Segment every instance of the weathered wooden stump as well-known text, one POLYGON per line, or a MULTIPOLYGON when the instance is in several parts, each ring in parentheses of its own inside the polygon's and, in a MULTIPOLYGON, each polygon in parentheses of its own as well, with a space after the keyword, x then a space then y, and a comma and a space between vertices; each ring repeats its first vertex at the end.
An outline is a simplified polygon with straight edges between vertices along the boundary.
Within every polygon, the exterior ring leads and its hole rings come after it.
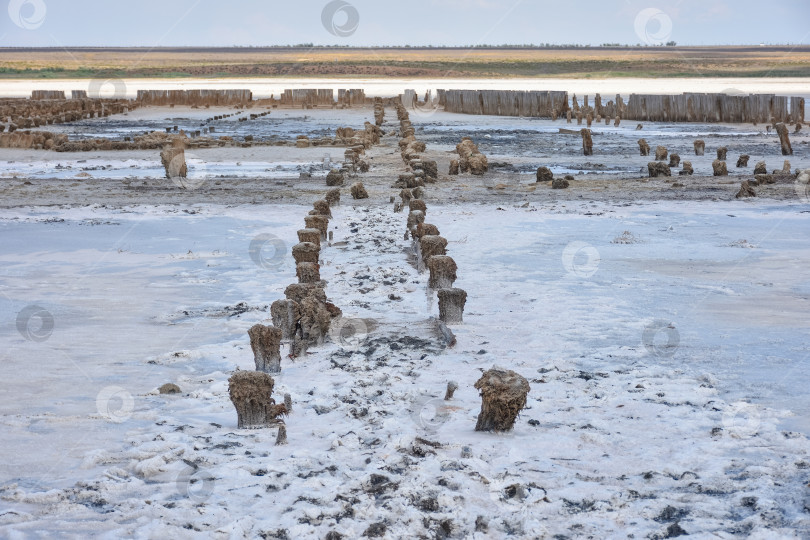
POLYGON ((446 251, 447 241, 444 237, 435 235, 424 235, 419 238, 419 243, 422 260, 425 264, 432 256, 439 255, 446 255, 446 251))
POLYGON ((727 166, 725 161, 717 159, 712 162, 713 174, 715 176, 721 176, 728 175, 727 166))
POLYGON ((369 198, 368 192, 366 190, 362 182, 356 182, 351 186, 350 190, 352 198, 356 200, 369 198))
POLYGON ((692 165, 690 161, 683 161, 682 165, 682 169, 679 171, 679 175, 692 175, 694 171, 692 165))
POLYGON ((426 235, 433 235, 437 236, 441 234, 438 229, 435 225, 426 223, 418 223, 411 231, 411 235, 414 240, 418 240, 422 237, 426 235))
POLYGON ((694 141, 694 147, 695 155, 698 156, 703 156, 705 151, 705 141, 701 140, 702 139, 698 139, 694 141))
POLYGON ((654 161, 652 162, 648 162, 648 171, 649 177, 671 176, 671 171, 669 166, 665 163, 661 161, 654 161))
POLYGON ((548 167, 542 166, 537 168, 536 175, 536 182, 544 182, 553 180, 553 173, 548 167))
POLYGON ((275 327, 279 328, 282 332, 282 339, 291 339, 295 331, 296 325, 300 317, 299 306, 297 302, 287 299, 281 299, 274 301, 271 305, 271 318, 275 327))
POLYGON ((277 446, 285 445, 288 443, 287 438, 286 426, 282 424, 279 427, 275 444, 277 446))
POLYGON ((756 163, 754 170, 754 175, 761 174, 767 174, 766 162, 764 160, 756 163))
POLYGON ((319 271, 319 264, 311 262, 301 262, 296 265, 296 273, 299 283, 319 283, 321 279, 319 271))
POLYGON ((719 147, 717 150, 717 159, 722 161, 726 161, 728 148, 726 147, 719 147))
POLYGON ((299 242, 304 243, 306 242, 314 244, 320 248, 321 233, 318 229, 310 228, 305 228, 297 231, 299 242))
POLYGON ((756 193, 750 185, 748 180, 742 182, 739 190, 735 197, 738 198, 742 198, 755 197, 756 193))
POLYGON ((248 330, 251 347, 253 351, 256 370, 269 373, 277 373, 281 371, 280 360, 281 362, 280 349, 280 344, 283 334, 282 330, 273 326, 268 326, 257 324, 248 330))
POLYGON ((311 296, 316 298, 323 302, 326 302, 326 295, 323 287, 319 284, 294 283, 287 286, 284 291, 286 298, 299 304, 306 298, 311 296))
POLYGON ((445 289, 439 289, 437 293, 439 304, 439 314, 440 320, 447 324, 459 324, 463 322, 463 313, 466 302, 467 294, 464 290, 457 288, 449 288, 445 289))
POLYGON ((569 187, 569 182, 568 177, 564 178, 557 178, 553 179, 551 183, 551 189, 565 189, 569 187))
POLYGON ((161 161, 165 170, 166 178, 170 179, 175 178, 187 178, 187 165, 185 160, 184 147, 170 146, 162 150, 160 154, 161 161))
POLYGON ((676 168, 679 166, 680 162, 680 157, 679 155, 675 153, 671 153, 669 157, 670 157, 669 166, 670 168, 674 167, 676 168))
POLYGON ((318 246, 309 242, 301 242, 292 247, 292 254, 296 264, 304 262, 318 263, 320 250, 318 246))
POLYGON ((428 259, 427 264, 429 271, 429 276, 428 286, 433 289, 438 289, 451 288, 457 277, 457 266, 455 262, 451 257, 444 255, 433 255, 428 259))
POLYGON ((330 207, 337 205, 340 201, 340 188, 334 188, 329 190, 328 190, 325 196, 325 200, 329 203, 330 207))
POLYGON ((650 146, 645 139, 642 138, 638 140, 639 149, 641 157, 642 156, 648 156, 650 151, 650 146))
POLYGON ((782 155, 792 155, 793 153, 789 137, 787 126, 783 123, 780 122, 775 125, 776 130, 780 140, 781 149, 782 155))
POLYGON ((344 186, 344 175, 337 169, 333 169, 327 174, 326 181, 326 185, 331 187, 336 186, 344 186))
POLYGON ((311 215, 322 215, 331 218, 332 216, 330 207, 329 202, 325 199, 314 201, 313 206, 313 211, 310 212, 311 215))
POLYGON ((410 230, 417 226, 420 223, 424 223, 425 217, 424 212, 420 210, 410 211, 407 221, 407 226, 408 230, 410 230))
POLYGON ((317 229, 320 231, 321 239, 326 241, 329 220, 326 216, 318 215, 309 215, 305 217, 305 224, 306 228, 311 229, 317 229))
POLYGON ((276 405, 271 396, 274 386, 274 379, 266 373, 255 371, 236 371, 229 379, 229 390, 230 398, 236 409, 238 418, 238 428, 260 427, 284 423, 279 417, 287 414, 284 404, 276 405))
POLYGON ((288 413, 289 414, 293 412, 292 399, 290 394, 285 392, 283 400, 288 413))
POLYGON ((747 167, 750 156, 746 154, 741 154, 738 159, 736 165, 737 168, 747 167))
POLYGON ((580 130, 580 132, 582 139, 583 154, 587 156, 593 154, 593 147, 592 134, 590 129, 584 128, 580 130))
POLYGON ((301 337, 305 340, 308 345, 321 345, 325 340, 329 330, 333 316, 326 302, 313 296, 309 296, 300 301, 300 313, 299 326, 301 333, 301 337))
POLYGON ((668 152, 666 147, 660 145, 656 147, 655 154, 655 160, 658 161, 665 161, 667 158, 668 152))
POLYGON ((527 380, 522 376, 513 371, 494 367, 482 374, 481 378, 474 385, 480 392, 482 404, 475 429, 477 431, 493 431, 500 432, 509 431, 513 428, 519 412, 525 407, 530 386, 527 380))
POLYGON ((420 199, 411 199, 408 203, 409 209, 411 212, 416 211, 420 211, 426 214, 426 205, 424 201, 420 199))
POLYGON ((458 175, 459 173, 459 161, 454 159, 450 161, 448 174, 451 175, 458 175))

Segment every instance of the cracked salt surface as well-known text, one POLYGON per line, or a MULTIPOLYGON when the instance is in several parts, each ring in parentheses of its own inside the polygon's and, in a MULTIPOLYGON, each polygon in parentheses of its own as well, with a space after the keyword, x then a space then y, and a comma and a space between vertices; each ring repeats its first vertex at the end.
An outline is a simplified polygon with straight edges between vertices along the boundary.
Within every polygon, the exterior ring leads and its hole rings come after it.
POLYGON ((324 538, 329 530, 354 537, 587 537, 667 537, 682 531, 700 536, 794 538, 810 535, 806 496, 810 465, 807 418, 807 292, 807 221, 790 205, 741 206, 731 203, 568 204, 563 213, 551 203, 522 207, 432 203, 428 200, 428 221, 438 225, 459 268, 457 286, 469 291, 464 325, 453 327, 458 344, 447 349, 429 317, 436 315, 435 297, 425 292, 427 277, 407 262, 410 243, 402 238, 406 218, 385 206, 354 207, 349 200, 334 209, 335 241, 321 250, 328 297, 349 316, 368 321, 368 335, 342 344, 329 343, 294 361, 284 359, 275 392, 292 394, 293 412, 287 419, 288 446, 274 446, 275 430, 239 430, 226 388, 230 371, 254 365, 245 330, 270 316, 264 309, 295 279, 292 259, 273 271, 254 265, 247 250, 253 236, 269 232, 293 244, 308 207, 292 205, 195 206, 195 214, 179 216, 171 207, 0 210, 3 237, 1 301, 4 381, 0 407, 6 440, 0 479, 0 531, 10 536, 47 532, 69 536, 324 538), (481 401, 471 384, 494 363, 527 376, 532 390, 513 432, 497 435, 472 431, 481 401), (52 310, 57 327, 42 344, 23 340, 12 323, 19 308, 33 300, 52 310), (113 386, 124 390, 109 411, 98 410, 97 393, 113 386), (168 380, 181 386, 180 395, 159 396, 154 389, 168 380), (451 402, 441 399, 450 379, 460 384, 451 402), (612 243, 626 230, 644 243, 612 243), (29 372, 44 359, 50 368, 32 380, 29 372), (75 224, 89 220, 102 222, 77 234, 75 224), (747 250, 732 245, 743 237, 756 246, 747 250), (118 423, 102 413, 126 412, 118 423))

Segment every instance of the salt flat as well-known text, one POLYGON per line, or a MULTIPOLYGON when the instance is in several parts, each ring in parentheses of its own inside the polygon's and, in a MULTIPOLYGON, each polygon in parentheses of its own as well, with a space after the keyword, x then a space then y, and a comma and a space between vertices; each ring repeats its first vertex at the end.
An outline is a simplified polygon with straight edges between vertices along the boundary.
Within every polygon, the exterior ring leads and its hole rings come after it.
POLYGON ((430 206, 461 269, 457 284, 471 292, 464 326, 457 328, 458 346, 444 350, 421 324, 437 314, 424 280, 407 262, 408 244, 397 234, 403 218, 386 207, 345 203, 336 209, 336 245, 323 250, 330 298, 352 316, 375 321, 375 330, 347 349, 332 343, 284 367, 277 383, 294 397, 295 410, 288 420, 289 446, 272 447, 273 432, 237 430, 225 383, 229 370, 252 368, 245 330, 268 317, 267 310, 293 276, 291 260, 271 272, 254 264, 247 253, 251 237, 269 231, 292 245, 300 206, 195 206, 193 215, 180 217, 174 208, 3 211, 0 227, 18 243, 3 248, 5 320, 32 298, 53 312, 58 325, 48 342, 29 343, 4 326, 6 391, 0 404, 12 458, 2 470, 5 531, 49 530, 122 535, 178 534, 188 522, 198 531, 226 535, 285 529, 294 537, 321 536, 331 528, 356 537, 373 521, 395 520, 391 535, 421 527, 420 499, 436 497, 432 518, 469 531, 477 515, 485 515, 493 531, 559 532, 577 524, 594 533, 627 530, 654 532, 663 527, 655 519, 668 505, 689 514, 680 523, 688 531, 806 530, 798 472, 807 460, 807 440, 789 429, 807 432, 806 347, 808 276, 804 206, 649 203, 630 209, 609 204, 513 207, 479 204, 430 206), (472 386, 479 368, 506 365, 531 379, 530 401, 512 435, 492 436, 472 432, 479 400, 472 386), (644 328, 662 319, 672 324, 679 339, 671 353, 658 354, 643 341, 644 328), (98 410, 97 395, 106 388, 117 387, 132 403, 113 401, 109 417, 98 410), (205 469, 199 492, 188 498, 183 479, 193 474, 184 459, 205 469), (515 481, 531 484, 526 501, 507 498, 500 492, 515 481), (416 436, 443 444, 424 456, 409 457, 416 436), (372 472, 400 486, 371 494, 367 482, 372 472), (446 411, 439 395, 451 378, 462 386, 446 411), (26 370, 48 357, 47 389, 26 370), (158 396, 154 388, 171 379, 184 390, 181 396, 158 396), (573 242, 583 242, 599 255, 586 250, 567 264, 563 252, 573 242), (779 298, 781 316, 774 319, 764 300, 779 298), (355 513, 336 521, 345 503, 335 493, 343 493, 355 513), (250 310, 232 316, 225 308, 245 301, 250 310), (426 356, 407 340, 426 340, 426 356), (754 508, 741 505, 742 496, 758 497, 754 508), (473 458, 459 458, 462 445, 472 447, 473 458), (745 317, 717 316, 722 306, 745 317), (616 243, 627 229, 634 243, 616 243), (387 248, 375 248, 373 238, 385 238, 387 248), (663 450, 677 440, 679 453, 663 450))
MULTIPOLYGON (((335 339, 295 360, 284 357, 275 394, 290 393, 294 411, 285 419, 289 444, 275 447, 276 429, 238 430, 226 380, 235 369, 254 369, 247 328, 269 319, 269 307, 297 277, 290 251, 310 205, 326 191, 324 155, 339 161, 341 147, 251 146, 201 150, 189 168, 204 181, 186 190, 161 177, 156 151, 64 153, 4 149, 0 187, 0 308, 3 378, 0 412, 5 441, 0 477, 0 529, 5 536, 212 537, 324 538, 330 530, 354 539, 381 523, 388 537, 541 537, 554 535, 663 537, 679 527, 694 536, 796 538, 810 534, 806 496, 808 458, 807 301, 810 294, 809 203, 788 180, 758 187, 758 197, 740 201, 733 197, 751 167, 724 178, 708 177, 706 158, 695 159, 696 176, 647 179, 639 170, 649 158, 637 156, 635 128, 603 128, 593 157, 578 156, 578 142, 555 135, 562 122, 412 113, 426 156, 438 161, 442 178, 426 187, 427 219, 439 227, 459 268, 457 286, 469 291, 463 325, 452 327, 458 341, 450 348, 436 329, 436 297, 414 265, 413 244, 404 238, 406 215, 392 210, 393 182, 402 169, 393 114, 387 109, 382 142, 366 151, 372 169, 351 179, 364 181, 371 197, 353 202, 345 189, 330 226, 335 238, 320 253, 328 298, 366 329, 350 339, 335 339), (515 370, 528 379, 532 390, 513 432, 498 435, 473 431, 481 402, 474 381, 493 364, 515 370), (469 132, 496 165, 486 176, 445 176, 454 142, 469 132), (53 332, 37 342, 19 331, 16 318, 27 306, 39 306, 53 316, 53 332), (577 172, 568 190, 534 182, 533 167, 577 172), (258 264, 250 243, 265 233, 275 235, 285 248, 265 254, 274 264, 258 264), (181 387, 178 395, 160 395, 156 389, 168 381, 181 387), (441 399, 450 380, 460 384, 452 401, 441 399)), ((749 150, 777 169, 783 160, 771 135, 745 126, 696 126, 712 136, 706 150, 727 143, 730 156, 749 150)), ((356 126, 371 115, 369 110, 282 112, 277 134, 290 138, 331 123, 356 126)), ((84 123, 77 129, 101 132, 193 119, 194 111, 134 111, 129 118, 84 123)), ((694 135, 689 126, 647 126, 643 129, 685 156, 694 135)), ((792 165, 807 166, 806 135, 798 135, 792 165)))

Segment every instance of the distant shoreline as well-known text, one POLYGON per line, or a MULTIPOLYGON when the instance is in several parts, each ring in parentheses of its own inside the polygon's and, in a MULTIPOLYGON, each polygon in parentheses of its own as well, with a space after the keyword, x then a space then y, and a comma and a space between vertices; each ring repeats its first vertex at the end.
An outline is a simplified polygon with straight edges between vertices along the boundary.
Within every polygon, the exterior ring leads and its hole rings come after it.
POLYGON ((553 47, 427 48, 411 47, 365 48, 343 47, 147 48, 109 48, 87 47, 49 48, 0 48, 0 79, 91 79, 100 77, 173 79, 198 78, 386 78, 438 79, 443 78, 485 79, 492 78, 532 78, 540 80, 548 78, 595 79, 636 77, 651 78, 699 78, 810 77, 810 46, 779 46, 672 47, 553 47))

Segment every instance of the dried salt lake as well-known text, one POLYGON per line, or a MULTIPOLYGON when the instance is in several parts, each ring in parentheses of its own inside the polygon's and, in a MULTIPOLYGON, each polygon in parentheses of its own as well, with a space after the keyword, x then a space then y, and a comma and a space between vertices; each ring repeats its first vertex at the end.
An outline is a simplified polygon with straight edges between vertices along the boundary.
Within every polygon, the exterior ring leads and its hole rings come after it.
MULTIPOLYGON (((325 192, 323 155, 339 161, 343 148, 252 147, 200 150, 189 166, 205 180, 196 190, 184 191, 161 178, 156 151, 52 153, 3 149, 0 302, 3 379, 0 410, 8 450, 0 476, 0 529, 9 536, 48 531, 53 535, 322 538, 330 531, 360 538, 372 523, 383 523, 389 536, 454 534, 460 537, 586 535, 599 537, 663 535, 674 522, 691 534, 790 538, 810 534, 805 508, 808 458, 807 332, 809 204, 787 186, 763 187, 755 200, 733 200, 739 177, 725 184, 697 175, 683 195, 664 181, 642 182, 634 126, 602 129, 590 169, 578 151, 580 141, 553 133, 565 123, 498 117, 467 117, 438 112, 412 120, 444 173, 457 137, 470 133, 498 166, 484 179, 463 175, 427 187, 428 217, 449 241, 448 251, 460 265, 456 285, 469 292, 464 325, 454 328, 458 344, 448 349, 432 327, 437 301, 409 260, 411 243, 402 238, 406 216, 391 210, 392 182, 401 167, 395 135, 367 152, 372 170, 362 178, 372 197, 334 207, 333 245, 324 246, 322 271, 330 300, 370 329, 359 341, 328 343, 300 360, 284 359, 276 394, 290 393, 295 407, 287 420, 289 445, 274 447, 275 430, 238 430, 226 382, 234 368, 253 369, 247 331, 296 278, 289 250, 312 202, 325 192), (514 431, 500 436, 472 431, 481 401, 471 383, 491 365, 505 365, 528 377, 532 390, 514 431), (586 171, 562 194, 534 184, 532 170, 542 163, 561 171, 586 171), (274 264, 256 264, 250 244, 262 234, 274 234, 288 248, 274 264), (53 330, 16 324, 27 306, 39 306, 53 317, 53 330), (167 381, 180 385, 180 395, 158 395, 156 388, 167 381), (453 402, 441 400, 448 379, 460 383, 453 402)), ((771 169, 782 165, 774 137, 745 126, 646 126, 645 137, 674 149, 689 148, 696 131, 719 144, 766 159, 771 169)), ((339 125, 361 126, 371 111, 273 111, 283 122, 230 127, 289 138, 339 125)), ((85 135, 135 132, 189 120, 212 111, 141 109, 119 118, 74 126, 85 135)), ((794 138, 793 166, 807 167, 806 134, 794 138)), ((706 174, 711 155, 694 162, 697 174, 706 174)), ((385 132, 397 129, 393 111, 386 110, 385 132)))

